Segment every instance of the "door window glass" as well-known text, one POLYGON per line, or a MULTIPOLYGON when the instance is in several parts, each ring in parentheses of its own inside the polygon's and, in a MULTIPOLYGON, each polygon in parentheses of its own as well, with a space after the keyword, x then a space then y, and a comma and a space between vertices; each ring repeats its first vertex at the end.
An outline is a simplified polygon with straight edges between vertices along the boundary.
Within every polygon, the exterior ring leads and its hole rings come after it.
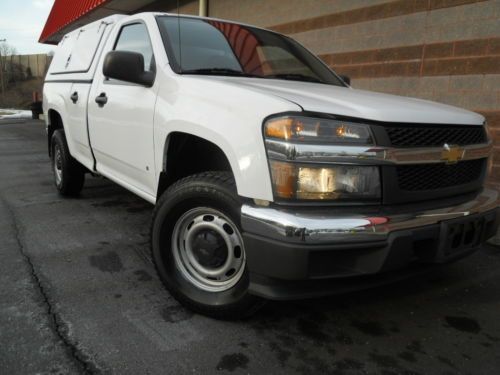
POLYGON ((128 51, 143 54, 145 66, 145 71, 154 71, 154 61, 153 52, 148 32, 146 26, 141 23, 128 25, 123 27, 121 31, 115 46, 115 50, 122 51, 128 51))

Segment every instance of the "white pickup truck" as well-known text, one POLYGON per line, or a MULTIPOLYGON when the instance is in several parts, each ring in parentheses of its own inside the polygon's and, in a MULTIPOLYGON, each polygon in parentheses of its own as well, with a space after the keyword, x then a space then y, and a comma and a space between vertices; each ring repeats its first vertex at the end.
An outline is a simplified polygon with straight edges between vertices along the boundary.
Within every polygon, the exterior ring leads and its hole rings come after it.
POLYGON ((155 13, 143 13, 130 16, 112 16, 77 29, 62 38, 45 80, 44 95, 48 144, 57 188, 62 195, 78 195, 83 187, 86 173, 104 176, 155 205, 151 229, 151 251, 159 276, 167 288, 180 302, 194 310, 215 317, 236 317, 251 313, 266 299, 289 299, 319 296, 400 279, 470 254, 495 233, 499 223, 498 192, 484 188, 492 146, 483 116, 439 103, 351 89, 348 78, 337 75, 317 57, 289 37, 247 25, 213 19, 155 13))

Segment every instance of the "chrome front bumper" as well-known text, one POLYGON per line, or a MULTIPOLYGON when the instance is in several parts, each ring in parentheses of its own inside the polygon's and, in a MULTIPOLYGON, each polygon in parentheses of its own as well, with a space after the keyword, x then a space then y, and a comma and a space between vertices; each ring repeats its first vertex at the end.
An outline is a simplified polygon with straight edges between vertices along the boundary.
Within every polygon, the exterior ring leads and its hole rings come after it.
POLYGON ((243 205, 241 217, 244 232, 261 236, 274 240, 300 244, 343 244, 386 240, 391 232, 423 227, 444 221, 481 213, 496 209, 499 205, 499 192, 489 189, 485 189, 472 200, 451 207, 423 210, 413 212, 389 214, 372 213, 367 208, 365 213, 359 213, 359 207, 349 214, 345 209, 339 210, 322 208, 321 210, 300 212, 275 208, 243 205))

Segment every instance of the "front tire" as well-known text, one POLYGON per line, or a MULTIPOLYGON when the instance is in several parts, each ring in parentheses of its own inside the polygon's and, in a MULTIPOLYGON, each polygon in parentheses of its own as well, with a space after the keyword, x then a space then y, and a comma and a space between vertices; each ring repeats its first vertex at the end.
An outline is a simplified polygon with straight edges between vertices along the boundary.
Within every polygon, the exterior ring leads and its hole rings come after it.
POLYGON ((83 187, 85 178, 85 170, 83 166, 71 156, 69 150, 65 136, 64 131, 60 130, 56 130, 53 135, 51 141, 51 146, 52 168, 53 169, 55 185, 60 194, 64 196, 78 196, 83 187))
POLYGON ((185 178, 175 183, 161 196, 154 211, 151 232, 151 245, 152 257, 161 280, 173 296, 182 304, 193 311, 219 319, 232 319, 245 317, 253 313, 263 304, 262 300, 248 293, 249 279, 239 217, 241 204, 236 192, 234 180, 231 174, 226 172, 206 172, 185 178))

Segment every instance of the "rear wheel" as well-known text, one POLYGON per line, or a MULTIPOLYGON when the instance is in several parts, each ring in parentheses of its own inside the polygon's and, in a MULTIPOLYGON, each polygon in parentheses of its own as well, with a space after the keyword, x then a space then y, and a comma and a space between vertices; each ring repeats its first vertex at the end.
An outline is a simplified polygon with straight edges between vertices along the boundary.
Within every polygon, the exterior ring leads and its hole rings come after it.
POLYGON ((240 318, 251 314, 263 304, 262 300, 248 293, 249 280, 244 246, 239 221, 240 203, 231 174, 224 172, 207 172, 182 179, 171 186, 160 198, 155 209, 151 233, 151 242, 152 256, 161 279, 167 288, 176 299, 187 307, 202 314, 217 318, 229 319, 240 318))
POLYGON ((75 196, 79 194, 83 188, 85 176, 85 168, 73 158, 71 157, 65 136, 64 131, 60 130, 56 130, 52 136, 51 145, 52 167, 54 175, 55 186, 61 195, 66 196, 75 196))

